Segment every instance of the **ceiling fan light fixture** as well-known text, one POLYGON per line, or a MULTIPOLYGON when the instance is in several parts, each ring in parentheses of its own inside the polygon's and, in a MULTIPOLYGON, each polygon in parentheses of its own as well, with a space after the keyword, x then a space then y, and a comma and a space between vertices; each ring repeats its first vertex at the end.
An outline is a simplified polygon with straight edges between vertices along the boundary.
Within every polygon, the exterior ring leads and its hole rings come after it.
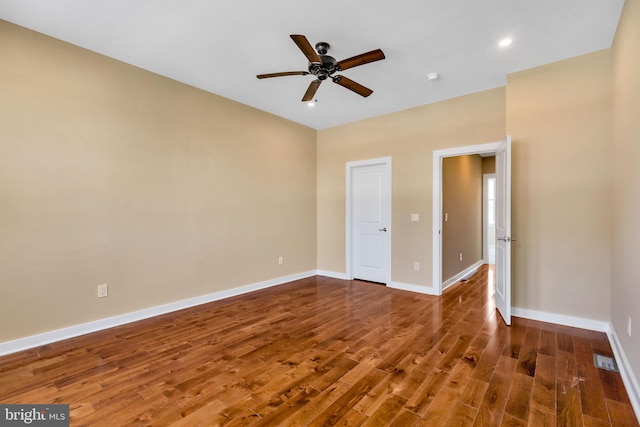
POLYGON ((307 106, 311 108, 313 108, 317 102, 317 99, 313 100, 312 100, 307 103, 307 106))
POLYGON ((506 47, 512 44, 513 40, 512 38, 507 37, 502 39, 501 39, 498 44, 501 47, 506 47))

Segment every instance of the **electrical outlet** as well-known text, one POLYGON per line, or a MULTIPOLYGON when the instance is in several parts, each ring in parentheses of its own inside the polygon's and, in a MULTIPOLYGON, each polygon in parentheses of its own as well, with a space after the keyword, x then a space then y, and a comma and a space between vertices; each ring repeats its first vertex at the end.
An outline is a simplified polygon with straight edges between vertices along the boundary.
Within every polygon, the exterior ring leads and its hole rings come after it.
POLYGON ((107 284, 97 285, 97 297, 100 298, 107 297, 108 295, 108 286, 107 284))
POLYGON ((459 255, 459 260, 462 261, 463 261, 463 256, 462 251, 459 255))
POLYGON ((279 256, 278 259, 278 264, 280 265, 284 264, 284 258, 283 256, 279 256))
POLYGON ((414 262, 414 269, 415 271, 419 271, 420 269, 420 263, 418 262, 414 262))
POLYGON ((628 316, 627 331, 628 336, 631 337, 632 335, 632 323, 631 318, 632 317, 628 316))

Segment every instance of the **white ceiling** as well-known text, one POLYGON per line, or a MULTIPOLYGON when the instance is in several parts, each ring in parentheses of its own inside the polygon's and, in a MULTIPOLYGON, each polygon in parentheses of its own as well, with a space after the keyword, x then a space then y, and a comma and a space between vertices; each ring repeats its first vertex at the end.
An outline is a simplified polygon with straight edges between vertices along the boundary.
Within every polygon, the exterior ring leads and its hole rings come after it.
POLYGON ((0 18, 105 55, 317 129, 321 129, 504 85, 507 74, 609 47, 612 43, 624 0, 345 0, 338 1, 264 0, 0 0, 0 18), (257 80, 256 74, 307 69, 307 60, 290 38, 289 34, 305 34, 312 45, 321 40, 332 44, 329 54, 340 60, 378 48, 385 52, 387 59, 346 70, 342 74, 375 91, 370 97, 365 98, 326 80, 316 94, 317 104, 313 109, 300 101, 313 76, 294 76, 257 80), (506 36, 513 37, 513 45, 499 49, 497 42, 506 36), (425 75, 431 72, 440 72, 440 80, 429 82, 425 75))

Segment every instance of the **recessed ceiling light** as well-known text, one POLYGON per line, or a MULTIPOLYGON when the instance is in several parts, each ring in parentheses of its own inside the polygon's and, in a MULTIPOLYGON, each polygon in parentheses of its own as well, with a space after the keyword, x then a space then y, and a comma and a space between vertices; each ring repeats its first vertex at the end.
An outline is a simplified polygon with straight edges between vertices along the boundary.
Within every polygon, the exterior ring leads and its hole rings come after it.
POLYGON ((510 38, 505 38, 501 40, 500 39, 499 43, 498 43, 500 47, 506 47, 512 44, 513 40, 510 38))
POLYGON ((439 77, 439 73, 434 73, 436 72, 427 74, 427 77, 429 81, 431 81, 438 80, 440 76, 439 77))

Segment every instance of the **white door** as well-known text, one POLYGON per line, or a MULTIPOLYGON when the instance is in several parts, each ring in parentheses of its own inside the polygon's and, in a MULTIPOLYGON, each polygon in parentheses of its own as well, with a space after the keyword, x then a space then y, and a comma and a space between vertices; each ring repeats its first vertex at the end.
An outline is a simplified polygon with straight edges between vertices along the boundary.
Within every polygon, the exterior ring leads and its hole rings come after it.
POLYGON ((390 228, 391 196, 389 163, 359 166, 352 169, 352 189, 351 193, 353 214, 353 222, 352 226, 353 234, 353 278, 387 284, 390 280, 390 228))
POLYGON ((505 140, 501 143, 496 153, 496 236, 496 246, 495 273, 496 287, 495 300, 497 308, 507 325, 511 324, 511 198, 511 139, 508 135, 505 140))

